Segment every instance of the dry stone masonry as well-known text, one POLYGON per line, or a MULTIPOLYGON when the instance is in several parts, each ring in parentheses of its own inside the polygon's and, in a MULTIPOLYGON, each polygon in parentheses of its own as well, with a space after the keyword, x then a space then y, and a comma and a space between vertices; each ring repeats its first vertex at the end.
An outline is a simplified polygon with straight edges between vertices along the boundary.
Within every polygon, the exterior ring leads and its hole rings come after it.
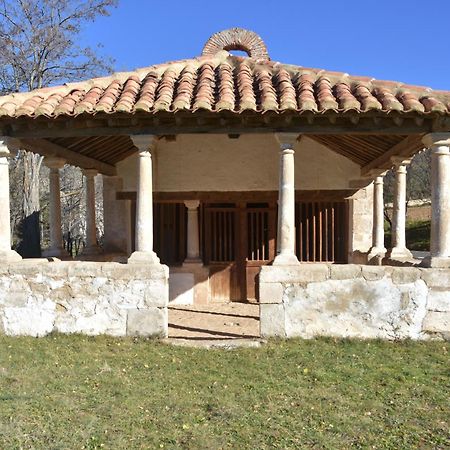
POLYGON ((49 262, 45 260, 29 260, 0 267, 0 333, 15 335, 43 336, 53 332, 70 333, 80 333, 92 335, 167 337, 168 331, 168 267, 161 265, 128 265, 116 263, 76 262, 49 262))
POLYGON ((356 338, 411 339, 450 338, 450 269, 421 269, 413 267, 390 267, 351 265, 302 264, 288 267, 266 266, 262 268, 260 275, 260 292, 261 334, 265 337, 297 337, 310 338, 318 336, 352 337, 356 338))

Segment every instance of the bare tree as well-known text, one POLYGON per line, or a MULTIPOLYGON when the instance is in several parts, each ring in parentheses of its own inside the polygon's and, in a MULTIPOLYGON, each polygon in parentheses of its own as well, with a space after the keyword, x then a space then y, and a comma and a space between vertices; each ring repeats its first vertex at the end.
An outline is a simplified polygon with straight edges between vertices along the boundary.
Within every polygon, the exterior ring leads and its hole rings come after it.
MULTIPOLYGON (((72 81, 97 76, 111 70, 112 61, 99 56, 98 48, 77 46, 78 37, 84 26, 102 16, 108 15, 112 7, 117 5, 118 0, 0 0, 0 89, 3 94, 36 89, 56 83, 72 81)), ((20 208, 21 214, 19 233, 21 240, 17 248, 24 257, 40 256, 39 207, 39 177, 42 161, 40 156, 25 152, 20 152, 21 163, 16 164, 15 170, 22 169, 21 196, 16 196, 16 208, 20 208)))

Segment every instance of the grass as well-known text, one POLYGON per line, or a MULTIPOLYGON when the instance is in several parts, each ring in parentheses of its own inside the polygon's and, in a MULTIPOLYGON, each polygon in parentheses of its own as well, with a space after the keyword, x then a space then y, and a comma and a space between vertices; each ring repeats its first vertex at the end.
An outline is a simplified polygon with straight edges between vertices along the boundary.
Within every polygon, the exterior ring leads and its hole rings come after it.
MULTIPOLYGON (((425 220, 423 221, 408 221, 406 224, 406 235, 407 247, 409 250, 422 251, 430 251, 430 225, 431 225, 429 220, 425 220)), ((387 248, 389 248, 391 244, 391 232, 385 223, 386 236, 385 240, 387 248)))
POLYGON ((406 229, 406 236, 408 248, 411 250, 424 251, 430 251, 430 225, 431 225, 430 221, 416 221, 414 222, 408 222, 406 229))
POLYGON ((375 449, 450 448, 450 425, 449 345, 442 342, 400 342, 312 340, 274 341, 259 349, 243 349, 232 351, 192 349, 172 347, 153 341, 56 335, 41 339, 0 337, 0 449, 227 449, 327 449, 370 448, 375 449))

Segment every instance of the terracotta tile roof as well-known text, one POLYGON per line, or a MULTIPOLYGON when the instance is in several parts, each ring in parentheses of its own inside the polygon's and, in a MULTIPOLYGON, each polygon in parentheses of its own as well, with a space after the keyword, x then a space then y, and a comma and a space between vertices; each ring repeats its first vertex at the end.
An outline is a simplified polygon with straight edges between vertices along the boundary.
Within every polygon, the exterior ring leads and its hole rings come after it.
POLYGON ((119 113, 123 114, 168 112, 205 110, 214 112, 225 111, 236 113, 251 111, 262 113, 269 111, 322 114, 331 111, 341 113, 346 111, 385 113, 398 112, 405 113, 450 115, 450 91, 434 91, 428 88, 387 81, 380 81, 366 77, 354 77, 346 74, 277 63, 264 58, 241 57, 233 56, 224 49, 213 55, 206 55, 197 58, 158 65, 125 73, 118 73, 112 76, 24 93, 19 93, 0 97, 0 118, 33 117, 43 116, 50 117, 105 113, 110 114, 119 113))

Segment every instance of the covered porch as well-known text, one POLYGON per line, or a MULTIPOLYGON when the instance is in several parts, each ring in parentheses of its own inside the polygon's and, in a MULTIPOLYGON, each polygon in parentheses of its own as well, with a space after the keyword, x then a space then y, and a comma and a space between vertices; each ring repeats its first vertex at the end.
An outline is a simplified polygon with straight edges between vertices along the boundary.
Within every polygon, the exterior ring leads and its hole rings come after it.
MULTIPOLYGON (((450 125, 447 106, 448 94, 411 86, 271 62, 261 40, 245 40, 249 32, 236 30, 210 38, 201 57, 95 80, 0 98, 1 143, 0 209, 6 213, 0 218, 0 254, 9 274, 23 263, 10 246, 8 158, 18 147, 43 155, 50 170, 51 245, 45 255, 70 278, 72 264, 79 269, 77 283, 88 283, 106 273, 108 282, 133 279, 138 284, 130 290, 133 306, 120 306, 121 329, 127 334, 129 316, 133 333, 147 333, 156 307, 158 317, 155 335, 167 336, 167 306, 239 301, 260 303, 262 336, 307 336, 325 334, 371 337, 418 337, 448 333, 450 280, 450 125), (411 158, 425 147, 432 150, 432 227, 430 256, 421 262, 413 259, 405 240, 406 171, 411 158), (81 167, 86 178, 86 249, 82 258, 91 262, 57 262, 68 259, 62 244, 59 172, 65 163, 81 167), (384 246, 383 175, 393 167, 395 174, 392 249, 384 246), (94 176, 103 176, 104 239, 101 249, 96 240, 94 176), (247 51, 249 57, 235 57, 226 50, 236 48, 247 51)), ((120 283, 113 295, 123 299, 120 289, 129 289, 120 283)))

